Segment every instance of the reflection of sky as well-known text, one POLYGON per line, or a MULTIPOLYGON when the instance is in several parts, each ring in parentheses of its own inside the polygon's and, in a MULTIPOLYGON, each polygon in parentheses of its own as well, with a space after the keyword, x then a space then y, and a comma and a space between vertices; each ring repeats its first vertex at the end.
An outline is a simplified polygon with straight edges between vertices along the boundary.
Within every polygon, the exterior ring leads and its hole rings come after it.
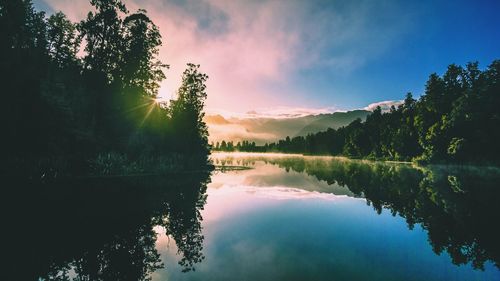
MULTIPOLYGON (((212 182, 211 187, 216 188, 223 185, 241 186, 270 187, 290 187, 310 191, 332 193, 338 195, 344 195, 355 196, 347 187, 342 187, 337 184, 333 184, 329 185, 327 182, 318 180, 316 177, 309 175, 304 172, 300 173, 292 170, 286 171, 275 165, 264 163, 261 158, 257 158, 253 165, 252 165, 254 169, 229 173, 225 173, 212 178, 212 182)), ((291 158, 295 156, 287 156, 291 158)))
POLYGON ((177 263, 175 241, 160 235, 157 244, 167 269, 155 272, 153 280, 500 280, 500 273, 490 263, 486 264, 486 272, 473 271, 470 266, 453 266, 447 254, 435 255, 427 241, 427 235, 418 224, 411 232, 402 218, 392 216, 387 210, 378 216, 364 199, 356 198, 324 192, 326 183, 315 180, 305 174, 285 171, 274 166, 256 162, 255 169, 214 174, 208 189, 208 201, 202 213, 205 239, 204 247, 205 261, 197 265, 195 272, 183 273, 177 263), (300 189, 301 185, 307 186, 306 190, 300 189))

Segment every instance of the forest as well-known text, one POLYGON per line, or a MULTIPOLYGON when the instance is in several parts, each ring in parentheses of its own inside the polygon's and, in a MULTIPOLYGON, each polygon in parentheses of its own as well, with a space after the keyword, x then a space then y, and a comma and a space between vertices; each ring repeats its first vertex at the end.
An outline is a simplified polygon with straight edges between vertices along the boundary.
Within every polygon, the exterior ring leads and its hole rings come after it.
POLYGON ((216 150, 230 151, 235 150, 248 151, 299 153, 318 155, 337 155, 358 158, 403 161, 414 161, 422 163, 466 163, 499 164, 500 154, 500 74, 500 60, 495 60, 485 69, 481 71, 477 62, 469 63, 464 67, 453 64, 448 66, 447 71, 441 76, 435 73, 431 74, 425 86, 425 92, 418 100, 414 99, 411 93, 407 94, 402 104, 397 107, 392 107, 389 112, 382 112, 380 107, 374 110, 363 123, 360 118, 345 126, 336 130, 332 129, 305 136, 288 137, 282 140, 262 146, 242 146, 237 148, 232 144, 215 146, 216 150))
POLYGON ((1 147, 3 159, 0 170, 2 174, 27 176, 33 178, 42 178, 88 174, 111 174, 152 173, 183 169, 197 169, 210 167, 208 160, 209 150, 207 126, 203 121, 203 107, 207 96, 205 83, 209 76, 199 71, 199 65, 188 63, 174 100, 159 102, 158 91, 168 65, 158 59, 159 50, 162 40, 159 29, 142 9, 130 13, 121 0, 89 0, 93 8, 84 20, 74 23, 62 11, 49 15, 35 10, 31 0, 6 1, 2 0, 0 4, 0 79, 3 107, 1 111, 2 129, 1 147))

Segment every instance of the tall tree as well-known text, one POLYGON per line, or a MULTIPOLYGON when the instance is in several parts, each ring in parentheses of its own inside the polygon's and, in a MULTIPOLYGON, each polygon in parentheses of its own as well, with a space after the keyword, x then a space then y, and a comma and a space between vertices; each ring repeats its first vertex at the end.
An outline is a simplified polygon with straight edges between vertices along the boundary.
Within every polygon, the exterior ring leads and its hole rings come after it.
POLYGON ((204 114, 203 109, 205 100, 207 96, 205 83, 208 78, 206 74, 199 72, 199 65, 189 63, 188 68, 184 71, 182 79, 182 84, 177 93, 178 95, 177 99, 172 102, 170 108, 171 122, 172 129, 176 140, 174 144, 178 151, 193 153, 201 155, 206 155, 209 151, 207 126, 203 120, 204 114))
POLYGON ((57 12, 49 17, 47 21, 47 29, 48 51, 53 61, 60 67, 64 67, 70 64, 77 62, 77 54, 80 48, 81 40, 78 35, 76 25, 67 19, 66 15, 61 12, 57 12))
POLYGON ((80 36, 86 43, 84 50, 85 54, 83 61, 85 77, 86 91, 92 101, 93 115, 93 120, 92 124, 94 133, 102 142, 106 147, 110 147, 114 143, 120 143, 119 139, 123 131, 121 126, 118 126, 116 118, 119 118, 116 113, 119 109, 116 103, 116 96, 121 94, 120 67, 122 64, 125 42, 123 39, 123 31, 121 14, 125 14, 128 12, 122 1, 118 0, 91 0, 90 3, 95 8, 96 12, 89 12, 86 19, 80 22, 79 26, 80 36))
POLYGON ((139 10, 138 12, 128 16, 124 20, 124 39, 126 43, 126 48, 123 56, 122 77, 124 87, 136 92, 139 95, 154 98, 157 96, 161 81, 166 78, 162 69, 169 66, 162 63, 157 57, 159 52, 159 48, 162 44, 161 37, 158 27, 154 24, 146 14, 146 10, 139 10))
POLYGON ((0 81, 2 88, 1 94, 3 102, 6 106, 1 111, 1 116, 4 121, 3 130, 5 134, 2 138, 1 148, 7 157, 22 158, 38 156, 47 152, 47 148, 44 141, 50 135, 46 127, 50 127, 50 111, 41 97, 40 90, 41 84, 46 72, 47 64, 47 55, 46 26, 43 12, 36 12, 30 0, 14 1, 2 0, 0 4, 0 81))
POLYGON ((117 78, 117 74, 121 60, 124 48, 122 21, 120 13, 124 14, 128 12, 125 6, 121 0, 91 0, 90 2, 97 12, 89 12, 86 19, 81 22, 79 26, 82 38, 86 41, 84 63, 85 68, 103 73, 110 82, 117 78))

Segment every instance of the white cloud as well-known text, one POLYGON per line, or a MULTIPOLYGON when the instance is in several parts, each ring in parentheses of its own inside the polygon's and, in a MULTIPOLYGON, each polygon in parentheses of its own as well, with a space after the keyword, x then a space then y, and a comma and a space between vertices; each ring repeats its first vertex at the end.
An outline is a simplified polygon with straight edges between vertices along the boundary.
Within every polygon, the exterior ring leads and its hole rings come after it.
POLYGON ((382 112, 386 112, 390 110, 392 106, 396 107, 396 109, 399 105, 403 104, 403 100, 392 100, 388 101, 383 101, 369 104, 369 105, 364 108, 364 110, 372 111, 376 109, 379 105, 381 107, 382 111, 382 112))
POLYGON ((246 112, 245 117, 248 118, 272 118, 276 119, 289 118, 293 118, 302 117, 310 115, 315 115, 332 113, 340 111, 334 107, 318 108, 297 107, 277 106, 279 107, 267 108, 263 108, 246 112))

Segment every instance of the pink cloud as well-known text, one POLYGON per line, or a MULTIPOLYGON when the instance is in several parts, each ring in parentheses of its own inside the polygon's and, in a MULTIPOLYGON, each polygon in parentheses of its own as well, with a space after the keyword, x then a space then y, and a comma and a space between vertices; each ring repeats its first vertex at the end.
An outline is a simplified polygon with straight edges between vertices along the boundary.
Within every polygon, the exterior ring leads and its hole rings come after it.
MULTIPOLYGON (((181 76, 188 62, 201 65, 201 70, 209 75, 207 109, 219 109, 242 113, 252 109, 285 105, 291 107, 302 107, 313 104, 308 98, 308 93, 300 93, 293 80, 300 70, 319 65, 326 68, 339 70, 340 75, 360 66, 369 58, 382 52, 393 38, 401 24, 390 25, 390 29, 383 32, 373 32, 369 14, 383 9, 378 4, 363 2, 359 5, 355 4, 342 14, 335 10, 322 10, 312 12, 305 1, 268 1, 198 0, 172 1, 163 0, 123 0, 131 13, 143 7, 160 29, 164 43, 160 51, 161 60, 171 66, 166 72, 167 78, 162 84, 160 95, 164 98, 173 98, 180 83, 181 76)), ((62 10, 74 21, 82 20, 90 9, 89 0, 43 0, 55 10, 62 10)))
MULTIPOLYGON (((160 95, 167 98, 173 97, 180 83, 182 73, 187 63, 201 64, 201 69, 209 75, 207 108, 230 108, 236 111, 248 110, 249 107, 257 107, 266 104, 278 104, 279 100, 275 98, 276 94, 265 88, 266 84, 272 83, 285 84, 286 70, 293 60, 297 37, 293 32, 284 32, 279 26, 273 27, 280 12, 284 12, 279 3, 262 5, 244 2, 211 0, 206 3, 227 16, 227 22, 224 30, 220 34, 201 29, 198 25, 196 15, 190 14, 186 8, 167 1, 155 0, 125 0, 127 7, 131 12, 143 7, 160 29, 164 43, 160 51, 160 58, 171 67, 166 72, 167 78, 162 84, 160 95)), ((72 1, 68 0, 45 0, 55 10, 62 10, 74 21, 84 18, 90 7, 87 0, 72 1)))

